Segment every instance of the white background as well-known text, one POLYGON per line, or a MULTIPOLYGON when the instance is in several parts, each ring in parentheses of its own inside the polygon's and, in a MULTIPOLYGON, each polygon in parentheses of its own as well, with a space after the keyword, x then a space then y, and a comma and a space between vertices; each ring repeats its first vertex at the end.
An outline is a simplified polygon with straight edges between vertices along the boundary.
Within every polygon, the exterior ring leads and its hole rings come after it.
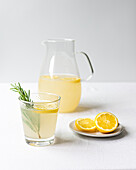
MULTIPOLYGON (((53 0, 0 0, 0 82, 12 82, 16 81, 27 82, 37 82, 42 61, 45 53, 44 49, 40 44, 43 39, 54 38, 72 38, 76 40, 76 50, 82 50, 93 56, 90 57, 94 66, 95 74, 91 81, 99 82, 136 81, 136 0, 53 0)), ((85 63, 82 68, 80 66, 80 71, 84 71, 85 63)))

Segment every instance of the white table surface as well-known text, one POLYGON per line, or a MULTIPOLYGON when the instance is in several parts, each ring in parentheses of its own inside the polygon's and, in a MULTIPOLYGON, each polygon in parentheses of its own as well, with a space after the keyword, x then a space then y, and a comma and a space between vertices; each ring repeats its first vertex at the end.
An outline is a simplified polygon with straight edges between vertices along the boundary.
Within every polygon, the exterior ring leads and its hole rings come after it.
MULTIPOLYGON (((55 144, 51 146, 41 147, 33 147, 26 144, 24 140, 24 137, 21 117, 18 99, 17 100, 18 95, 13 92, 9 90, 10 86, 9 84, 0 84, 0 112, 1 116, 0 127, 0 169, 27 170, 75 170, 107 169, 136 169, 136 83, 82 83, 82 96, 80 104, 75 113, 71 113, 59 114, 57 125, 56 134, 56 140, 55 144), (96 114, 104 111, 108 111, 114 113, 118 118, 120 123, 124 126, 126 130, 120 135, 115 137, 109 138, 97 138, 85 137, 74 134, 69 128, 69 122, 77 118, 84 117, 89 117, 94 118, 96 114)), ((36 84, 32 83, 24 83, 23 86, 26 89, 33 89, 33 91, 37 88, 36 84)))

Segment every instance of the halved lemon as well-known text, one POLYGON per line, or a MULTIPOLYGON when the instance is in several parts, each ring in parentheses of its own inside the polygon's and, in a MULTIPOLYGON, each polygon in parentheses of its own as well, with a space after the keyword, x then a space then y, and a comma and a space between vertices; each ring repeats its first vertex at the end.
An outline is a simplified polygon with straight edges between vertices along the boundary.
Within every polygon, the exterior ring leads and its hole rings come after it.
POLYGON ((94 120, 93 120, 89 118, 80 118, 75 121, 75 126, 76 126, 78 130, 84 131, 93 132, 96 130, 96 126, 94 120))
POLYGON ((104 112, 97 114, 97 116, 95 118, 95 123, 98 130, 103 133, 108 133, 114 131, 118 126, 118 120, 115 115, 109 112, 104 112))

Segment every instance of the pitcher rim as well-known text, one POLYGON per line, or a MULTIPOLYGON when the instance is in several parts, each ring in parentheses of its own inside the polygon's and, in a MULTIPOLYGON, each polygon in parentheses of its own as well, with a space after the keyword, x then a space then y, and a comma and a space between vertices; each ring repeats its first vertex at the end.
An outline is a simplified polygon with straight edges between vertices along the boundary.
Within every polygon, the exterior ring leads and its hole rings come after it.
POLYGON ((56 38, 54 39, 49 39, 41 41, 44 42, 42 43, 49 42, 55 43, 58 42, 56 43, 69 42, 74 42, 76 40, 69 38, 56 38))

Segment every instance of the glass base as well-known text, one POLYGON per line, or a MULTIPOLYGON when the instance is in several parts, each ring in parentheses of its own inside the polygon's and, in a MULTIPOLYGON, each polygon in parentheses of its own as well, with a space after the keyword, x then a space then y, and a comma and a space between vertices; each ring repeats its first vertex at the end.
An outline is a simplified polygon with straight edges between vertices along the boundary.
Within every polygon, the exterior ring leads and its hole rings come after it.
POLYGON ((53 137, 45 139, 34 139, 26 137, 25 136, 26 143, 32 146, 42 147, 47 146, 53 144, 54 144, 54 135, 53 137))

